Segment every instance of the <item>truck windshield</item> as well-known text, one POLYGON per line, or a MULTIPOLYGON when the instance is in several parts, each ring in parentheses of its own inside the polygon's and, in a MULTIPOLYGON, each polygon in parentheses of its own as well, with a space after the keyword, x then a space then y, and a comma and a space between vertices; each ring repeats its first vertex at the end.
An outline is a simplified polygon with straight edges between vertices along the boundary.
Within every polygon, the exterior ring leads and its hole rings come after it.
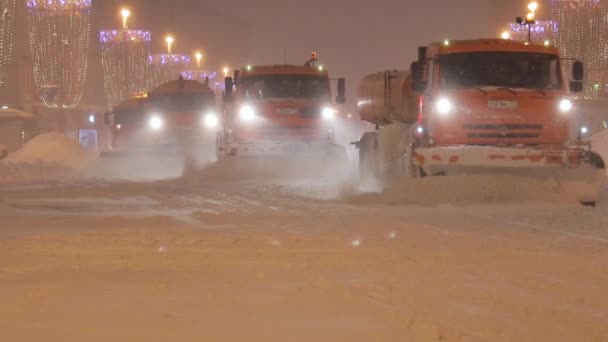
POLYGON ((267 75, 263 76, 257 76, 245 78, 240 81, 240 87, 247 98, 262 99, 288 98, 309 99, 325 99, 329 98, 329 80, 325 77, 302 75, 267 75))
POLYGON ((457 89, 491 87, 501 87, 546 90, 561 90, 561 83, 558 56, 549 54, 517 52, 474 52, 472 53, 456 53, 444 55, 439 58, 441 78, 441 87, 445 89, 457 89))

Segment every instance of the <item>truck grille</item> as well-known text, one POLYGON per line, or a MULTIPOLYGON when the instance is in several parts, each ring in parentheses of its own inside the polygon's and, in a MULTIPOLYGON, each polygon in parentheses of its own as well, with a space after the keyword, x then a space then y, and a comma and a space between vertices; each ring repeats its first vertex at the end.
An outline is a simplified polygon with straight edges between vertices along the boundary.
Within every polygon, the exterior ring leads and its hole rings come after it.
POLYGON ((465 125, 464 127, 468 132, 467 137, 471 138, 494 139, 527 139, 540 137, 543 126, 536 124, 504 124, 500 125, 486 124, 482 124, 478 125, 465 125))

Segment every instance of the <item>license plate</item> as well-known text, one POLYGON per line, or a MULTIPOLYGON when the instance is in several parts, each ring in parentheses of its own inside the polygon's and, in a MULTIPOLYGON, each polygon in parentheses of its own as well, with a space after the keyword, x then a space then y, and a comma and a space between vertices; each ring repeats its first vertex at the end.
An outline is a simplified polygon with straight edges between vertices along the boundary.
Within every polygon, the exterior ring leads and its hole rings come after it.
POLYGON ((504 100, 500 101, 488 101, 488 109, 504 110, 517 109, 519 104, 518 101, 507 101, 504 100))

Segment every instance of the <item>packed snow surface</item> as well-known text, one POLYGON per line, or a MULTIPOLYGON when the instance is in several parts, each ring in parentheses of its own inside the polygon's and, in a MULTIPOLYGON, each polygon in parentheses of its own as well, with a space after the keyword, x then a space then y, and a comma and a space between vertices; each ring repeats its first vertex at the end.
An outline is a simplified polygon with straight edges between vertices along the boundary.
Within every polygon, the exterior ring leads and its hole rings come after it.
MULTIPOLYGON (((498 202, 483 185, 467 191, 474 181, 467 178, 439 178, 438 186, 425 180, 413 185, 401 184, 375 200, 350 188, 346 197, 335 191, 341 173, 302 165, 268 162, 229 169, 230 161, 179 179, 151 182, 85 180, 0 188, 0 336, 7 341, 351 341, 608 341, 606 317, 608 310, 608 207, 586 208, 571 203, 546 203, 542 196, 523 204, 514 196, 498 202), (468 198, 464 204, 430 203, 452 192, 451 196, 468 198), (425 197, 405 201, 404 190, 425 197)), ((507 181, 499 187, 521 197, 554 187, 524 183, 528 190, 507 181)))

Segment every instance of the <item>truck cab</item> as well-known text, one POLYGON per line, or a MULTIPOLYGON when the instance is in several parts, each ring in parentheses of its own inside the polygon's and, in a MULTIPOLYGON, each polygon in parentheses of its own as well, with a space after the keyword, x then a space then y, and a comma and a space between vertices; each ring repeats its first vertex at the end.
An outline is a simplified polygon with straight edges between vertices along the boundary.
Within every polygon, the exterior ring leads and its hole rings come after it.
POLYGON ((570 85, 565 83, 562 75, 562 61, 556 48, 552 46, 498 39, 482 39, 467 41, 443 41, 420 49, 420 59, 412 65, 414 88, 421 92, 419 121, 417 128, 418 144, 426 146, 478 145, 483 146, 565 146, 571 138, 570 129, 573 107, 569 91, 578 92, 582 86, 582 64, 575 63, 574 72, 575 80, 570 85))
POLYGON ((334 130, 336 114, 336 105, 345 103, 345 84, 343 79, 338 79, 338 97, 333 101, 329 73, 321 66, 316 65, 314 57, 303 66, 291 65, 249 66, 235 73, 235 78, 226 78, 226 89, 224 119, 224 130, 218 137, 218 157, 251 155, 284 154, 303 152, 326 152, 332 149, 340 149, 335 145, 334 130))

